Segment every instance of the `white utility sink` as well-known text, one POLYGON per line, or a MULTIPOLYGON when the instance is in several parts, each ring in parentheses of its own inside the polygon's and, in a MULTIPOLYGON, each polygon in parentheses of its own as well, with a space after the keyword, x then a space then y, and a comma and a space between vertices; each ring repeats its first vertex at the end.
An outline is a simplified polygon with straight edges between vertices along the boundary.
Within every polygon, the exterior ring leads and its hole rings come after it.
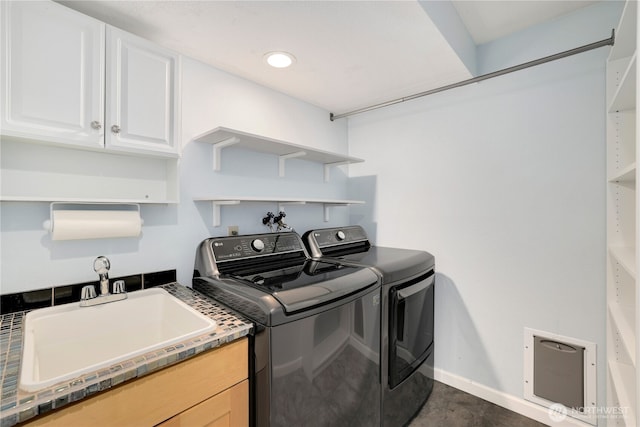
POLYGON ((190 338, 213 331, 216 327, 215 321, 203 315, 162 289, 156 288, 128 293, 128 299, 89 307, 81 307, 76 303, 35 310, 26 315, 24 323, 24 342, 20 381, 20 388, 27 391, 35 391, 81 375, 190 338))

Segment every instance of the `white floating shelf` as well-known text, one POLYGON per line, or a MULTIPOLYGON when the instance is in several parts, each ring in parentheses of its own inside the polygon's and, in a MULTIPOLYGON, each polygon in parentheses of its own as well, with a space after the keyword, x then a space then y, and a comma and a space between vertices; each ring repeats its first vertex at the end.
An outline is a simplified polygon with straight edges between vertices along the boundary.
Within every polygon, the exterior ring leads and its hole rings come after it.
POLYGON ((637 12, 637 1, 627 1, 618 26, 616 27, 615 36, 615 44, 611 49, 609 61, 611 61, 631 56, 636 50, 637 12))
POLYGON ((635 248, 627 246, 610 246, 609 251, 612 256, 623 268, 634 280, 636 277, 636 271, 635 248))
POLYGON ((179 160, 175 159, 136 156, 104 151, 86 151, 65 147, 25 143, 2 139, 1 143, 2 147, 2 166, 0 170, 0 201, 15 202, 60 202, 81 203, 85 202, 106 203, 154 203, 163 204, 179 202, 179 160))
POLYGON ((52 196, 42 197, 20 196, 4 196, 0 196, 0 202, 46 202, 48 203, 55 202, 89 204, 93 203, 98 204, 172 204, 179 204, 178 200, 170 199, 165 200, 147 199, 120 199, 98 198, 81 198, 59 197, 52 196))
POLYGON ((220 206, 237 205, 243 202, 254 202, 277 203, 279 211, 284 211, 284 206, 290 204, 322 204, 324 207, 324 222, 329 221, 329 208, 337 206, 347 206, 357 204, 363 204, 365 201, 354 200, 332 199, 313 199, 291 198, 263 197, 234 197, 213 196, 209 197, 196 197, 193 201, 200 202, 211 202, 213 209, 213 217, 212 222, 214 227, 220 226, 220 206))
POLYGON ((609 112, 632 110, 636 108, 636 59, 637 57, 635 52, 613 96, 612 102, 609 107, 609 112))
POLYGON ((613 176, 609 180, 609 182, 636 182, 636 164, 635 162, 620 170, 613 176))
POLYGON ((635 322, 634 309, 633 305, 620 304, 616 303, 609 303, 609 311, 610 315, 623 343, 625 349, 635 367, 636 354, 635 345, 636 341, 635 336, 635 322))
POLYGON ((636 399, 636 378, 634 366, 616 362, 609 360, 609 370, 619 403, 620 408, 624 408, 628 411, 624 415, 624 421, 626 426, 636 426, 636 420, 635 407, 636 399))
POLYGON ((213 144, 213 169, 219 171, 221 167, 222 149, 232 146, 240 147, 254 151, 272 154, 279 156, 279 175, 284 178, 286 159, 296 158, 324 164, 324 180, 328 181, 331 167, 354 163, 364 162, 362 159, 315 149, 292 143, 223 127, 217 127, 212 130, 194 138, 194 141, 213 144))

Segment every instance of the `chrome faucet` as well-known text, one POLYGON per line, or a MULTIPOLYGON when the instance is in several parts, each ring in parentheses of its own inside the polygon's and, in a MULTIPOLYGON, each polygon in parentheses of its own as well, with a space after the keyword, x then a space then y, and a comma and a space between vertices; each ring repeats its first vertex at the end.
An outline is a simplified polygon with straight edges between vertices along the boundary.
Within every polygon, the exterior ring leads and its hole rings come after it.
POLYGON ((83 307, 96 305, 126 299, 127 297, 124 281, 120 280, 114 282, 114 293, 109 293, 109 279, 108 272, 110 268, 110 261, 105 256, 98 256, 94 262, 94 271, 99 275, 100 295, 97 296, 93 285, 87 285, 82 288, 80 306, 83 307))
POLYGON ((95 259, 94 264, 94 271, 99 274, 100 292, 101 296, 109 294, 109 281, 108 272, 110 268, 110 261, 105 256, 100 256, 95 259))

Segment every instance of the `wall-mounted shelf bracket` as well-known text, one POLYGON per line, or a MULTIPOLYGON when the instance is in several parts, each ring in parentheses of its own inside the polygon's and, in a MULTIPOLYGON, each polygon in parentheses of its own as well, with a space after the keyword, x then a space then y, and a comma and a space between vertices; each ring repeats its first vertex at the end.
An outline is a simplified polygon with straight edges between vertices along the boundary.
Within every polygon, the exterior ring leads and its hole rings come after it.
POLYGON ((220 208, 223 204, 225 206, 232 205, 236 205, 240 204, 240 200, 223 200, 217 201, 213 200, 212 203, 212 208, 213 213, 212 218, 212 223, 215 228, 221 225, 221 212, 220 208))
POLYGON ((330 218, 330 208, 332 207, 345 206, 349 206, 349 204, 347 203, 325 203, 323 204, 324 216, 324 222, 329 222, 330 218))
POLYGON ((298 151, 292 153, 281 155, 279 157, 279 177, 282 177, 281 178, 285 176, 285 163, 287 159, 302 157, 306 156, 307 155, 306 151, 298 151))
POLYGON ((285 206, 288 205, 304 205, 308 203, 305 201, 281 201, 279 202, 278 203, 278 210, 284 212, 285 210, 285 206))
POLYGON ((216 171, 220 171, 221 167, 221 157, 222 149, 236 144, 240 142, 239 138, 235 136, 231 137, 217 143, 213 144, 213 169, 216 171))
POLYGON ((324 166, 324 182, 329 182, 330 180, 330 171, 332 167, 347 165, 351 163, 350 161, 341 161, 339 162, 325 163, 324 166))

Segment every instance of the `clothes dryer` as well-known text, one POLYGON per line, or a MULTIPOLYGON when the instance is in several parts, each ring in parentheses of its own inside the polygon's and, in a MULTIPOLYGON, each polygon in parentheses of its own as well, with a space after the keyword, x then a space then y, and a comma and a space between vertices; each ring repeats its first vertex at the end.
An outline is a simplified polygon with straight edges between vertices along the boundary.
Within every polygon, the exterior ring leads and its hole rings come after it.
POLYGON ((424 251, 375 246, 371 244, 364 230, 359 226, 310 230, 304 234, 303 239, 312 259, 339 262, 350 266, 368 267, 381 278, 381 366, 382 372, 381 421, 384 426, 402 426, 407 424, 419 411, 428 398, 433 388, 435 259, 432 255, 424 251))

